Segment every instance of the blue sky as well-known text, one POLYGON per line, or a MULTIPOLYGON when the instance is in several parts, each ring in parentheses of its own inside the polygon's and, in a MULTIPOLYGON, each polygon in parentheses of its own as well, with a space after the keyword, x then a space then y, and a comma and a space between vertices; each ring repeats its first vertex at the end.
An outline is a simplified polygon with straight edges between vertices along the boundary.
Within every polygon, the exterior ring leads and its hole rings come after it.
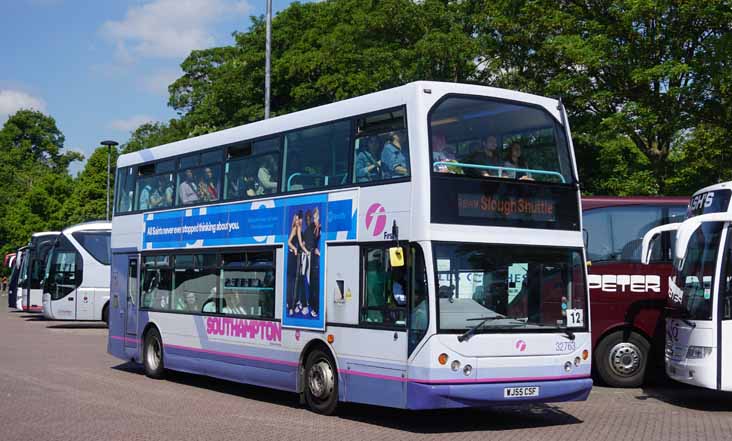
MULTIPOLYGON (((180 76, 180 64, 191 50, 231 44, 233 30, 247 30, 251 16, 264 14, 266 0, 110 0, 88 1, 78 0, 14 0, 3 2, 0 15, 0 126, 8 116, 21 108, 34 108, 54 117, 60 130, 66 135, 66 149, 81 151, 87 158, 102 139, 113 139, 124 144, 132 130, 145 121, 165 121, 177 115, 167 105, 167 86, 180 76)), ((287 6, 291 0, 273 0, 275 12, 287 6)), ((71 169, 75 174, 82 166, 78 164, 71 169)))

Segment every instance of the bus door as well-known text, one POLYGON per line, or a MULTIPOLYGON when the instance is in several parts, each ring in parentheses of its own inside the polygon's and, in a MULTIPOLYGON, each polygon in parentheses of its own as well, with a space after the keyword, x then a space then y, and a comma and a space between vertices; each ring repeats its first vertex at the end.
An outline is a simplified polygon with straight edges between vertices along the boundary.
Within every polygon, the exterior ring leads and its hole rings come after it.
POLYGON ((125 329, 124 339, 126 352, 136 354, 139 341, 138 336, 138 306, 139 284, 138 259, 137 256, 129 257, 128 264, 127 282, 126 290, 125 329))
POLYGON ((718 313, 720 320, 719 324, 720 328, 717 339, 717 346, 719 349, 719 360, 717 368, 722 370, 717 374, 718 382, 718 389, 727 390, 732 390, 732 227, 728 227, 726 240, 724 246, 724 252, 722 256, 722 266, 720 272, 720 281, 718 285, 719 292, 718 313))

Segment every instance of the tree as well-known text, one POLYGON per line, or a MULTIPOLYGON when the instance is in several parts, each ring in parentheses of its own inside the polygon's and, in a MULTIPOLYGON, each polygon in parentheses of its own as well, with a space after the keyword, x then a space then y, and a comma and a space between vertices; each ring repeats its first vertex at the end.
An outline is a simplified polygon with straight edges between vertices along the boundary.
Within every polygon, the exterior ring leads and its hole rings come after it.
MULTIPOLYGON (((106 213, 107 158, 108 152, 108 147, 99 147, 91 155, 82 171, 74 181, 73 190, 63 205, 64 218, 69 225, 96 220, 104 220, 106 213)), ((110 212, 113 206, 114 179, 116 170, 114 164, 111 169, 110 184, 110 212)), ((111 163, 116 164, 118 153, 117 148, 111 148, 111 163)))

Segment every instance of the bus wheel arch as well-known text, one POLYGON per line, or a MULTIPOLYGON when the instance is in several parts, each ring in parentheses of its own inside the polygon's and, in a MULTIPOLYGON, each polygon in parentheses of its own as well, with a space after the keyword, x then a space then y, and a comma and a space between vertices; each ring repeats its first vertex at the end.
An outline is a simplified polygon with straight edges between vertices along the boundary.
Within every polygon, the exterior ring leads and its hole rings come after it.
POLYGON ((154 324, 149 323, 143 332, 141 356, 145 375, 154 379, 162 379, 165 373, 163 345, 162 338, 158 328, 154 324))
POLYGON ((109 327, 109 301, 107 300, 102 309, 101 316, 103 322, 109 327))
POLYGON ((609 330, 600 339, 593 356, 595 370, 602 382, 612 387, 630 388, 641 386, 644 382, 652 354, 651 340, 642 331, 633 327, 621 327, 609 330))
POLYGON ((334 414, 339 401, 339 383, 337 361, 331 348, 323 340, 315 339, 307 344, 301 353, 299 363, 297 389, 300 395, 301 404, 306 404, 314 412, 326 415, 334 414))

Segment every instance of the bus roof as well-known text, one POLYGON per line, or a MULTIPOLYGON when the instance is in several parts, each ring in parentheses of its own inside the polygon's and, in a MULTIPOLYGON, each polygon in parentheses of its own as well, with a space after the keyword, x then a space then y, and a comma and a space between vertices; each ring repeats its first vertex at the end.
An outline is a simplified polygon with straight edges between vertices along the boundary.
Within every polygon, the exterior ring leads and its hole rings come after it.
POLYGON ((625 197, 613 196, 582 196, 582 206, 583 210, 587 210, 615 206, 652 204, 657 205, 688 205, 689 198, 685 197, 649 196, 629 196, 625 197))
POLYGON ((724 182, 711 185, 703 188, 695 192, 692 196, 692 197, 697 195, 698 194, 706 193, 707 192, 725 189, 729 190, 732 189, 732 181, 728 182, 724 182))
POLYGON ((47 236, 59 235, 61 233, 58 231, 48 231, 44 232, 40 232, 34 233, 32 234, 32 238, 39 238, 47 236))
POLYGON ((557 100, 532 94, 485 86, 454 83, 418 81, 390 89, 348 99, 239 126, 122 155, 118 158, 117 167, 119 168, 196 151, 205 148, 223 146, 246 140, 256 139, 270 135, 341 119, 396 107, 404 105, 420 91, 438 96, 450 93, 470 95, 488 95, 501 99, 520 101, 541 106, 547 110, 557 121, 561 121, 557 100))
POLYGON ((80 231, 111 231, 112 227, 111 222, 105 221, 92 221, 78 224, 65 228, 62 233, 65 234, 71 234, 80 231))

